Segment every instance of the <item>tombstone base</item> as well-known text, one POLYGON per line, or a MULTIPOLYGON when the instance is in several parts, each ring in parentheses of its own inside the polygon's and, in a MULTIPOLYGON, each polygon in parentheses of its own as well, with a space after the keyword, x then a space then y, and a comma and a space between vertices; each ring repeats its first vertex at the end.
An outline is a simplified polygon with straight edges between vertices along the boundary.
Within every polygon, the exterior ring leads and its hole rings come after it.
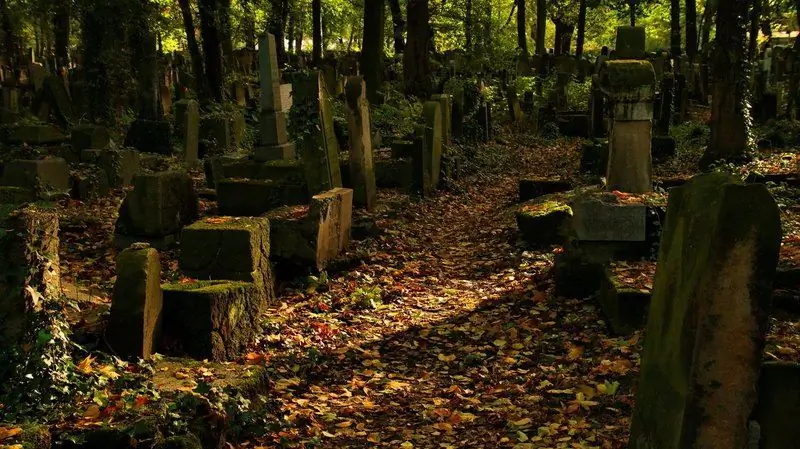
POLYGON ((255 154, 254 156, 256 161, 263 162, 277 160, 293 160, 295 157, 295 147, 293 143, 285 143, 285 144, 270 146, 261 146, 255 147, 255 154))

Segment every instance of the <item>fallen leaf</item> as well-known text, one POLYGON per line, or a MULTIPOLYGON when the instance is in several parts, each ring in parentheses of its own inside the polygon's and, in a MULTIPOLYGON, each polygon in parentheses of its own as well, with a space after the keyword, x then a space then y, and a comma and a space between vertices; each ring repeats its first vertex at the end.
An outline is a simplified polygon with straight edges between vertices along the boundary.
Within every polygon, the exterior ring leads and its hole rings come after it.
POLYGON ((0 441, 8 439, 17 435, 21 433, 22 431, 23 430, 19 427, 9 428, 0 427, 0 441))

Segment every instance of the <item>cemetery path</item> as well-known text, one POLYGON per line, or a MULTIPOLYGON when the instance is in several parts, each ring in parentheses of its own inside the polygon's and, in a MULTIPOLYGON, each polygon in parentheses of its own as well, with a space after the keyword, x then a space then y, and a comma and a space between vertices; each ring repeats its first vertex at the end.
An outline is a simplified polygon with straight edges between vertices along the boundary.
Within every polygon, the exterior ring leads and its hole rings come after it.
POLYGON ((322 287, 287 291, 269 314, 268 330, 259 348, 246 357, 253 363, 266 359, 278 374, 274 387, 282 430, 263 437, 261 444, 271 445, 281 441, 293 445, 314 442, 320 447, 592 447, 615 448, 624 443, 631 401, 630 388, 635 369, 638 337, 628 340, 607 337, 593 306, 583 301, 551 297, 552 251, 526 251, 517 240, 513 213, 519 172, 530 170, 544 151, 520 146, 520 165, 502 176, 459 186, 458 192, 411 204, 404 197, 385 195, 380 199, 384 209, 375 215, 385 234, 357 244, 350 252, 362 264, 341 275, 334 276, 322 287))

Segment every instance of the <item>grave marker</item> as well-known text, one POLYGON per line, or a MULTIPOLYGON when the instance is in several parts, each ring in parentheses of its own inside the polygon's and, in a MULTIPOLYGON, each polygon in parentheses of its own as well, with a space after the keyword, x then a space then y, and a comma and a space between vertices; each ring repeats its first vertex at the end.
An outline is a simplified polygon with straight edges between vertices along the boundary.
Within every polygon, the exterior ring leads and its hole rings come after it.
POLYGON ((354 203, 364 207, 368 210, 373 210, 376 202, 376 189, 375 176, 372 153, 371 129, 369 111, 369 104, 366 97, 366 85, 362 76, 349 77, 346 85, 347 115, 349 134, 350 150, 349 159, 352 183, 354 188, 354 203))
POLYGON ((255 157, 257 161, 280 160, 286 160, 294 158, 294 145, 288 141, 286 126, 286 114, 282 101, 282 92, 275 39, 274 35, 267 33, 259 47, 259 73, 261 90, 260 107, 260 138, 259 145, 255 149, 255 157))

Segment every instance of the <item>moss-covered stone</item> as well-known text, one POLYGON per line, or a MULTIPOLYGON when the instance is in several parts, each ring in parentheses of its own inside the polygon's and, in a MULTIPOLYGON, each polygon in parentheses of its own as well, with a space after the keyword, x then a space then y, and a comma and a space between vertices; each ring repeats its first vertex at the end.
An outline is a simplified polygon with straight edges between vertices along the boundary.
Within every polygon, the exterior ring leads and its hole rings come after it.
POLYGON ((612 269, 607 269, 598 293, 598 301, 612 331, 617 335, 628 335, 644 326, 647 316, 651 295, 650 289, 644 288, 636 288, 625 284, 612 269))
POLYGON ((255 283, 227 281, 195 281, 190 282, 166 284, 162 285, 164 298, 163 329, 165 351, 170 354, 184 354, 195 358, 216 361, 223 361, 235 359, 253 338, 262 307, 259 289, 255 283))
POLYGON ((768 322, 772 285, 778 260, 781 236, 780 214, 773 198, 764 185, 743 185, 732 175, 712 173, 695 177, 688 184, 671 190, 647 326, 641 372, 631 430, 630 447, 636 449, 667 447, 748 447, 748 422, 757 398, 755 394, 768 322))
POLYGON ((637 92, 640 88, 645 88, 649 91, 654 90, 656 81, 655 72, 652 65, 649 61, 637 60, 608 60, 604 65, 601 82, 602 87, 612 93, 616 97, 637 92))
POLYGON ((198 221, 185 228, 182 233, 181 242, 180 267, 189 276, 200 279, 220 279, 253 282, 262 287, 264 304, 271 303, 274 297, 272 268, 269 261, 270 253, 270 226, 268 218, 252 217, 210 217, 198 221))
POLYGON ((570 206, 553 198, 549 198, 545 200, 533 201, 523 204, 516 213, 517 225, 527 242, 539 244, 555 244, 562 243, 568 232, 568 227, 573 215, 570 206))
POLYGON ((38 160, 14 160, 6 164, 3 170, 2 185, 19 187, 34 190, 40 198, 56 192, 65 193, 70 191, 69 167, 63 158, 49 158, 38 160))
POLYGON ((116 226, 116 233, 123 235, 141 237, 161 237, 175 234, 185 225, 196 219, 199 213, 198 197, 194 190, 191 178, 185 172, 160 172, 136 176, 134 183, 134 188, 126 197, 120 209, 119 217, 116 226))
POLYGON ((71 188, 71 194, 73 198, 83 201, 107 196, 109 192, 108 177, 106 172, 101 168, 92 164, 78 164, 72 169, 70 174, 71 188))

